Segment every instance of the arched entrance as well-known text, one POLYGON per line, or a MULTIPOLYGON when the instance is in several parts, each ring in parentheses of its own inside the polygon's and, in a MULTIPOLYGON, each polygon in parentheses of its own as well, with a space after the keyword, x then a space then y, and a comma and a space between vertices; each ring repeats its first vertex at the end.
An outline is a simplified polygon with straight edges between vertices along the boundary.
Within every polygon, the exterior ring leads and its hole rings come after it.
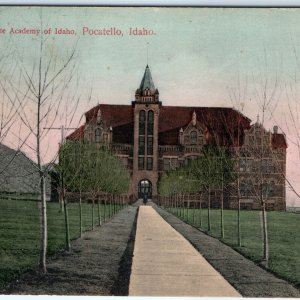
POLYGON ((146 193, 148 199, 151 199, 152 197, 152 184, 149 180, 145 179, 144 179, 140 181, 138 185, 138 198, 143 198, 146 193))

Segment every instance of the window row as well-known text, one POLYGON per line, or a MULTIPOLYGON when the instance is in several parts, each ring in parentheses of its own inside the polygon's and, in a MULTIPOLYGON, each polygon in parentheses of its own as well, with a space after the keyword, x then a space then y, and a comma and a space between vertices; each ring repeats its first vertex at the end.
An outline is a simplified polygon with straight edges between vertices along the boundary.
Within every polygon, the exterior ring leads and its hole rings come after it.
POLYGON ((261 169, 261 172, 264 173, 272 173, 276 172, 276 168, 272 160, 270 159, 263 159, 260 163, 260 160, 253 161, 255 160, 247 158, 243 158, 241 159, 240 160, 239 167, 239 171, 242 172, 253 172, 259 169, 261 169))
POLYGON ((198 136, 198 135, 197 131, 193 130, 188 135, 184 135, 184 141, 183 139, 184 144, 194 145, 198 145, 198 144, 202 145, 204 143, 204 139, 202 135, 198 136))
POLYGON ((270 139, 269 135, 266 135, 262 136, 259 134, 257 135, 250 135, 246 136, 245 140, 246 144, 249 144, 251 146, 265 146, 270 144, 270 139), (262 142, 263 140, 263 144, 262 142))
MULTIPOLYGON (((260 185, 254 185, 252 181, 250 179, 248 180, 241 181, 240 186, 240 196, 243 197, 251 197, 255 196, 259 197, 260 195, 260 185)), ((262 189, 262 191, 261 191, 264 198, 271 197, 273 197, 275 194, 275 183, 276 182, 272 181, 268 183, 263 183, 261 187, 262 189)))

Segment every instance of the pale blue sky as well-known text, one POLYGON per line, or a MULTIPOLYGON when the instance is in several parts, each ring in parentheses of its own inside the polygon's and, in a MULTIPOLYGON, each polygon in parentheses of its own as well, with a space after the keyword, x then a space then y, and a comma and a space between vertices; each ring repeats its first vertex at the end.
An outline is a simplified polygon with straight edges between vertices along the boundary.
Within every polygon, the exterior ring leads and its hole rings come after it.
MULTIPOLYGON (((284 76, 294 72, 295 60, 291 46, 300 47, 299 9, 207 9, 171 8, 167 9, 155 8, 44 8, 44 18, 51 27, 68 27, 76 30, 77 37, 55 36, 58 47, 58 53, 66 51, 79 37, 78 50, 82 75, 93 82, 95 97, 102 101, 110 103, 130 103, 146 64, 146 45, 149 41, 149 62, 155 83, 159 89, 164 103, 177 104, 183 101, 187 104, 215 105, 224 104, 229 100, 226 94, 226 87, 231 85, 237 74, 251 76, 259 72, 264 60, 262 55, 265 47, 268 61, 268 76, 272 76, 276 71, 284 76), (123 38, 113 37, 81 36, 82 26, 93 28, 114 27, 122 29, 124 33, 123 38), (149 28, 156 32, 156 36, 129 36, 127 33, 130 27, 149 28)), ((10 27, 39 26, 38 12, 39 8, 2 8, 0 26, 10 28, 10 27)), ((32 46, 31 38, 17 36, 26 48, 26 53, 34 55, 34 49, 28 53, 28 49, 32 46)))

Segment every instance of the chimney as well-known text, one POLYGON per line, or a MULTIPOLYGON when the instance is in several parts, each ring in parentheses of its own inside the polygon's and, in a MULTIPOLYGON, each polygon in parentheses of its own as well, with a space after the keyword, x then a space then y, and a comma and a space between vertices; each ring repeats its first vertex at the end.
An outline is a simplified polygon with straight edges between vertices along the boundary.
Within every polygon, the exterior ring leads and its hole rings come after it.
POLYGON ((274 134, 277 134, 278 132, 278 126, 274 126, 273 129, 274 134))

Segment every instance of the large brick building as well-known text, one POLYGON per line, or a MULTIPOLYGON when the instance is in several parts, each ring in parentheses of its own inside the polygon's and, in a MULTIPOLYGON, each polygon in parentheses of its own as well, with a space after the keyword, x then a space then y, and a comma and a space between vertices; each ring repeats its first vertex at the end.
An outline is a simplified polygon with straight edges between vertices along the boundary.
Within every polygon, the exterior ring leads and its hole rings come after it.
MULTIPOLYGON (((202 147, 209 142, 213 141, 217 144, 231 149, 236 161, 236 170, 239 174, 241 205, 247 208, 260 208, 260 202, 257 197, 259 183, 257 178, 263 179, 267 187, 264 191, 267 195, 267 208, 272 209, 285 209, 285 182, 286 142, 283 134, 278 133, 278 129, 274 126, 274 132, 268 132, 257 122, 251 126, 251 120, 233 108, 209 107, 194 107, 164 106, 159 97, 159 93, 154 84, 149 67, 147 66, 139 87, 136 91, 134 101, 129 105, 118 105, 100 104, 85 113, 86 123, 66 138, 71 139, 84 139, 88 142, 108 145, 111 149, 131 172, 131 181, 130 194, 139 197, 146 189, 151 196, 157 195, 157 183, 161 173, 185 164, 189 160, 201 155, 202 147)), ((236 201, 234 193, 225 200, 225 207, 231 208, 236 207, 236 201)))

